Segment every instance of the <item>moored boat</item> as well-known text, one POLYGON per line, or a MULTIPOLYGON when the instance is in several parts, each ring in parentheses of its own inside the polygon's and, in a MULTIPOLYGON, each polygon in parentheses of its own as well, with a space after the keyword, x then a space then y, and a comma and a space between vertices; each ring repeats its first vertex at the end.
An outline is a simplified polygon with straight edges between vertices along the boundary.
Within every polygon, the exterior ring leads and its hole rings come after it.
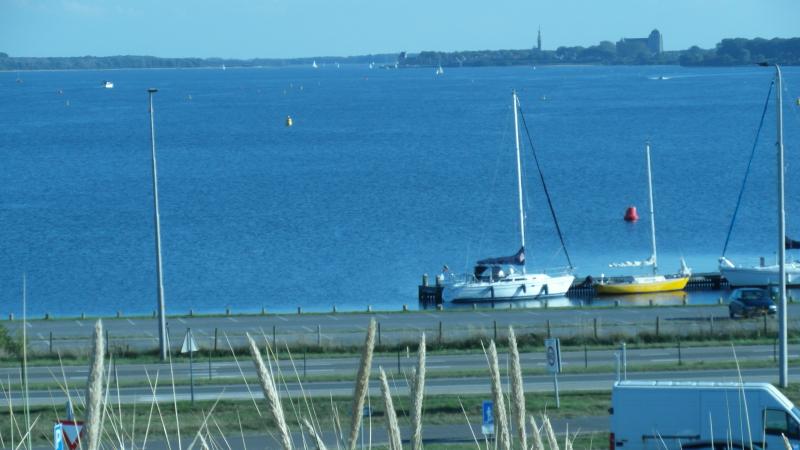
POLYGON ((446 266, 443 274, 439 275, 441 283, 443 284, 442 297, 444 301, 457 302, 469 302, 527 300, 566 295, 574 279, 570 268, 553 272, 527 273, 525 253, 525 214, 523 206, 523 198, 518 113, 519 102, 515 91, 512 95, 513 104, 515 139, 520 240, 521 248, 512 256, 488 258, 477 261, 473 273, 460 276, 450 273, 446 266))
POLYGON ((649 209, 651 232, 651 257, 644 261, 640 261, 610 264, 611 267, 633 267, 652 266, 652 275, 634 275, 607 279, 603 277, 595 284, 596 293, 603 295, 634 294, 643 293, 676 291, 685 289, 692 271, 686 266, 685 261, 681 258, 681 267, 678 273, 673 275, 658 275, 657 270, 657 257, 652 182, 652 177, 650 153, 650 146, 647 142, 646 147, 647 175, 648 179, 649 209))

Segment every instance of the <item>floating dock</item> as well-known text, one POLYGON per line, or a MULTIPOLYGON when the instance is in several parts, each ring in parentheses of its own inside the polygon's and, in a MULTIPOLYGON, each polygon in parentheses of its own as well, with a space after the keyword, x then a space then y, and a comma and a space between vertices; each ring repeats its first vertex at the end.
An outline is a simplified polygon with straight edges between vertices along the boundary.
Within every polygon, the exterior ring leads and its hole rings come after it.
MULTIPOLYGON (((720 273, 712 272, 707 273, 700 273, 692 275, 687 285, 685 290, 689 291, 708 290, 718 290, 730 288, 727 280, 720 273)), ((422 284, 418 286, 418 292, 419 302, 429 304, 441 304, 443 301, 442 295, 443 287, 441 279, 435 276, 435 283, 430 286, 427 274, 422 276, 422 284)), ((590 276, 583 279, 576 279, 570 288, 567 293, 567 297, 590 298, 596 297, 597 295, 594 285, 593 278, 590 276)), ((617 277, 606 277, 605 280, 615 280, 617 277)))

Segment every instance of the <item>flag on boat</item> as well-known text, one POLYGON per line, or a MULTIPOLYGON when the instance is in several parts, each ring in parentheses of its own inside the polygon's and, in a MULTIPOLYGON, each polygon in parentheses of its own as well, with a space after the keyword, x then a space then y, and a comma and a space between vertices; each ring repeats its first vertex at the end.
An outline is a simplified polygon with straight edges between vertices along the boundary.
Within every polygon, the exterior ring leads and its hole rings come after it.
POLYGON ((525 252, 524 247, 521 247, 517 253, 511 256, 488 258, 481 260, 477 261, 477 265, 487 266, 494 265, 502 265, 507 264, 520 266, 525 264, 525 252))
POLYGON ((785 249, 800 249, 800 241, 794 240, 790 238, 787 236, 785 236, 785 249))

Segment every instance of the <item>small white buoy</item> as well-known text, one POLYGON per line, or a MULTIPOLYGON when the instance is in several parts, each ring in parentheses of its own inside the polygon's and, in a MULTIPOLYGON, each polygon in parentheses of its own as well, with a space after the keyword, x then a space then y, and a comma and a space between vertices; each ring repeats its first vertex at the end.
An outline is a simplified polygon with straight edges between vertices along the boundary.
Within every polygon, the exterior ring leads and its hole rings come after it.
POLYGON ((289 117, 287 114, 286 121, 286 127, 291 127, 293 124, 293 120, 290 115, 289 117))

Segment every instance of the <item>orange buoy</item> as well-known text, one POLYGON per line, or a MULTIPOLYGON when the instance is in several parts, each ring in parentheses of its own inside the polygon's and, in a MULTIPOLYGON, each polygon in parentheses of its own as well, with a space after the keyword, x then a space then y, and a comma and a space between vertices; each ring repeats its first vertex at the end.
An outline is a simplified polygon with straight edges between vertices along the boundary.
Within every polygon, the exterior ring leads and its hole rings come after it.
POLYGON ((624 217, 624 220, 628 222, 633 222, 638 220, 639 219, 639 215, 638 214, 635 206, 629 206, 626 210, 624 217))

